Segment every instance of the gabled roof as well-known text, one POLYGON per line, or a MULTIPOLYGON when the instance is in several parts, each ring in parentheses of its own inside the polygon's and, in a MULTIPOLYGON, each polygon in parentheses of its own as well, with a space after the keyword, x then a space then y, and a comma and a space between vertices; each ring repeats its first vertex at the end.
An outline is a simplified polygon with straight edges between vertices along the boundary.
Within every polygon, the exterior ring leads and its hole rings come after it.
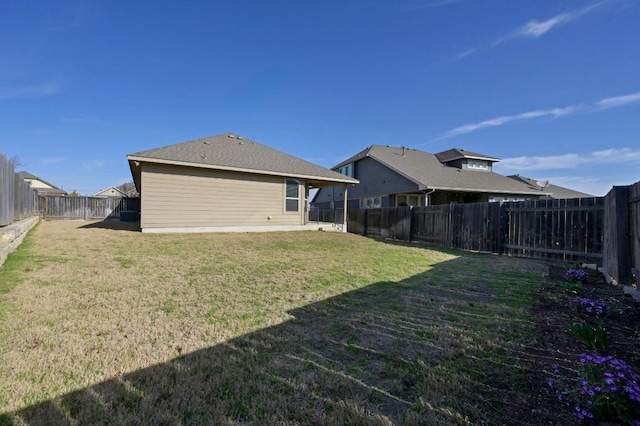
POLYGON ((127 195, 125 192, 118 188, 114 186, 110 186, 110 187, 105 188, 98 192, 93 195, 95 198, 95 196, 99 196, 102 194, 106 196, 110 195, 106 192, 110 192, 112 190, 113 190, 118 193, 118 196, 122 196, 123 197, 127 195))
POLYGON ((38 181, 47 186, 48 187, 36 187, 32 188, 39 194, 62 195, 69 195, 66 191, 26 171, 21 171, 16 174, 22 179, 32 181, 38 181))
POLYGON ((531 188, 543 193, 553 198, 558 199, 583 198, 595 197, 589 194, 552 184, 547 181, 542 182, 534 179, 518 175, 510 175, 509 178, 522 182, 531 188))
POLYGON ((497 162, 501 160, 498 158, 476 153, 462 149, 458 148, 454 148, 435 154, 435 156, 443 163, 448 163, 448 162, 460 159, 464 159, 485 160, 493 162, 497 162))
POLYGON ((369 157, 375 160, 408 179, 416 183, 421 190, 435 189, 439 190, 476 191, 492 193, 507 193, 514 194, 539 195, 540 191, 533 189, 522 183, 496 173, 485 171, 465 170, 445 165, 433 154, 415 149, 377 145, 373 145, 333 167, 336 169, 343 165, 369 157))
POLYGON ((241 172, 263 174, 307 179, 315 185, 343 183, 352 184, 358 183, 358 180, 317 165, 230 132, 220 135, 203 138, 135 153, 127 156, 138 189, 139 181, 136 175, 136 163, 143 162, 167 164, 241 172))

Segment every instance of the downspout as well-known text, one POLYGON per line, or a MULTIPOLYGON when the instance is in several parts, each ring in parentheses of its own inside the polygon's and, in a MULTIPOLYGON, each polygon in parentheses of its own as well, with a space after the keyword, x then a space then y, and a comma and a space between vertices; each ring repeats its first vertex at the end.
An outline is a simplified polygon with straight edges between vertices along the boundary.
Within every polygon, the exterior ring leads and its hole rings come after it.
POLYGON ((429 196, 437 191, 435 190, 437 189, 433 189, 430 191, 425 191, 424 196, 425 194, 425 206, 429 206, 430 205, 429 200, 429 196))
POLYGON ((344 183, 344 198, 343 219, 343 232, 347 232, 347 205, 348 195, 347 197, 348 185, 344 183))

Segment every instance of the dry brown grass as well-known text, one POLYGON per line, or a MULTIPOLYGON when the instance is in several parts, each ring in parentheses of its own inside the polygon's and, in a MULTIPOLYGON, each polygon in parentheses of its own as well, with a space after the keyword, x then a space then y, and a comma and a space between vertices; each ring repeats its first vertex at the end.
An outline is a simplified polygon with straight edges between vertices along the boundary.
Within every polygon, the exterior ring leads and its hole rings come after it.
POLYGON ((519 368, 511 355, 532 330, 526 311, 528 295, 544 271, 539 263, 489 256, 431 250, 422 246, 379 242, 349 234, 313 232, 281 233, 158 235, 132 232, 126 225, 78 222, 42 222, 29 236, 26 246, 0 272, 0 279, 12 281, 0 298, 0 415, 0 422, 35 424, 275 424, 470 424, 503 416, 482 394, 492 390, 491 383, 477 379, 498 369, 519 381, 519 368))

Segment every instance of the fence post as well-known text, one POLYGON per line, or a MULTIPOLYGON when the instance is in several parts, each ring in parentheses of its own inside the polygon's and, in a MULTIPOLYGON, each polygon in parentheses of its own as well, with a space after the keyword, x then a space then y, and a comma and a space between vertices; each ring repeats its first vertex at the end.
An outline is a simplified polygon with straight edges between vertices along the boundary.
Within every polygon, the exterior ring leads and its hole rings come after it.
POLYGON ((507 237, 508 225, 508 216, 506 207, 506 203, 504 201, 500 201, 499 223, 498 230, 499 234, 497 240, 497 253, 502 255, 504 252, 505 241, 507 237))
POLYGON ((616 280, 618 284, 627 285, 631 284, 631 261, 630 257, 629 242, 628 186, 614 186, 605 197, 604 222, 605 230, 604 234, 603 255, 603 267, 605 274, 616 280))
POLYGON ((414 217, 415 207, 411 205, 409 213, 409 227, 407 235, 408 235, 408 240, 409 242, 413 241, 414 223, 414 217))

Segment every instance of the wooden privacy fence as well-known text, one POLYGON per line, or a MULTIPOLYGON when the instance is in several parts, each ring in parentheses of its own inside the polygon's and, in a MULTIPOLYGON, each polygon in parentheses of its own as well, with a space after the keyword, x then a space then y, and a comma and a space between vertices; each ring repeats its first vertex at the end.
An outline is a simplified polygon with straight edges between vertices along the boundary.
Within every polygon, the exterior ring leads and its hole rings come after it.
POLYGON ((606 210, 603 267, 607 272, 619 282, 627 284, 638 283, 640 276, 640 181, 633 185, 627 186, 614 186, 605 197, 605 206, 606 210))
POLYGON ((620 284, 637 284, 640 273, 640 182, 630 186, 616 186, 604 197, 597 197, 559 200, 549 199, 502 203, 484 203, 441 205, 410 208, 405 207, 361 210, 351 210, 348 214, 348 231, 367 236, 433 243, 447 247, 527 257, 596 263, 603 266, 605 273, 620 284))
POLYGON ((362 235, 408 241, 421 241, 453 248, 537 258, 561 259, 575 261, 594 261, 602 258, 604 206, 602 198, 585 198, 570 200, 540 200, 519 202, 458 204, 412 207, 382 208, 350 211, 348 215, 348 231, 362 235))
POLYGON ((38 196, 36 208, 44 220, 85 220, 115 218, 119 218, 121 211, 140 211, 140 198, 84 197, 56 196, 38 196))
POLYGON ((13 163, 0 154, 0 226, 5 226, 15 221, 20 220, 33 215, 35 210, 36 192, 31 187, 28 182, 23 179, 15 172, 13 163))
POLYGON ((591 198, 563 199, 546 199, 503 204, 503 219, 505 230, 502 248, 502 253, 525 257, 588 261, 592 263, 602 263, 604 224, 604 198, 600 197, 591 198))

